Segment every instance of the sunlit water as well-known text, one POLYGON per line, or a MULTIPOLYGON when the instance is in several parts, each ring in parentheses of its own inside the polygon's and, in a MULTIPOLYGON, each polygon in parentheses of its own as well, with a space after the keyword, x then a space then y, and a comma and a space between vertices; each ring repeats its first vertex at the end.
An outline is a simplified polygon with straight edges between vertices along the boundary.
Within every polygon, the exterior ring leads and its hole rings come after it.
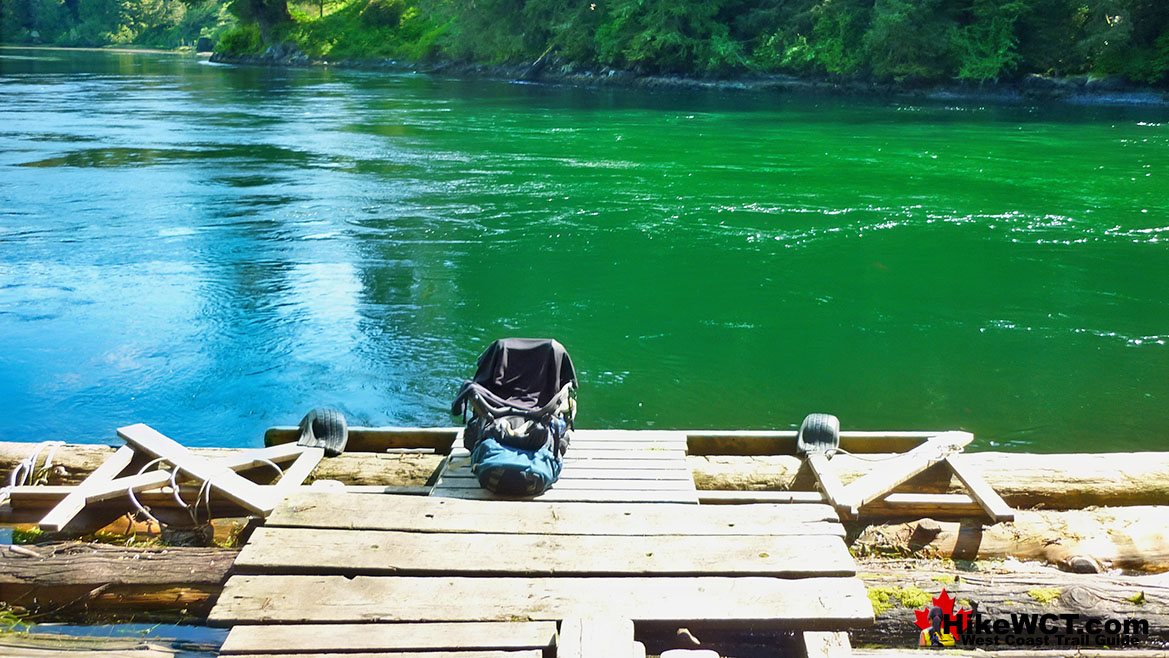
POLYGON ((1169 447, 1169 112, 1161 108, 1005 107, 708 92, 601 91, 352 71, 232 68, 172 55, 0 50, 0 395, 5 439, 111 442, 117 426, 143 421, 189 445, 255 446, 268 425, 294 423, 313 405, 336 405, 356 424, 449 425, 448 404, 480 351, 496 336, 557 336, 579 366, 581 426, 641 428, 791 428, 809 411, 835 412, 847 429, 967 429, 981 448, 1058 451, 1169 447))

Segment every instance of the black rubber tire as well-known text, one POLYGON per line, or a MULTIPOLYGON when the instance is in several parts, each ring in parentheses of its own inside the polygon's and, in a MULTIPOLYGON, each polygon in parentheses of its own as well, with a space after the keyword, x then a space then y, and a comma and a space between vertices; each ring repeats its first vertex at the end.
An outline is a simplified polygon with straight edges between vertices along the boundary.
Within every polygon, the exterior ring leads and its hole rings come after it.
POLYGON ((832 414, 814 413, 805 417, 799 429, 797 443, 797 453, 802 456, 810 453, 833 454, 839 447, 839 419, 832 414))
POLYGON ((343 453, 347 444, 348 434, 348 428, 346 418, 340 411, 330 408, 317 408, 310 411, 300 422, 300 434, 297 444, 303 446, 324 448, 326 457, 334 457, 343 453))

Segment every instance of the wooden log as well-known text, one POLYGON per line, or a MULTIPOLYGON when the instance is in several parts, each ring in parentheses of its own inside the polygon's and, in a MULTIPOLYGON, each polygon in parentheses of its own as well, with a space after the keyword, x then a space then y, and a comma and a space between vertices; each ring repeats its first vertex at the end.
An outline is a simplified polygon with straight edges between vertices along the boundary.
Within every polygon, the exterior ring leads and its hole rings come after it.
POLYGON ((915 648, 919 631, 915 624, 914 610, 931 604, 925 601, 939 595, 943 588, 956 600, 956 608, 977 606, 978 611, 989 618, 1010 618, 1010 614, 1076 614, 1099 619, 1146 619, 1149 623, 1150 640, 1162 641, 1169 637, 1169 575, 1123 576, 1099 574, 1071 574, 1052 569, 1010 570, 1002 566, 978 564, 987 571, 960 570, 938 566, 937 562, 866 560, 859 565, 859 575, 869 591, 876 615, 876 624, 869 628, 852 630, 853 644, 874 644, 883 646, 915 648))
MULTIPOLYGON (((51 619, 73 621, 110 619, 173 620, 185 607, 187 619, 197 619, 209 612, 208 600, 218 596, 236 551, 179 547, 146 549, 72 543, 0 549, 0 602, 26 607, 51 619)), ((1009 572, 1002 564, 973 566, 987 571, 960 570, 914 560, 862 560, 857 574, 870 592, 869 599, 886 599, 876 612, 876 626, 871 630, 853 629, 853 643, 911 647, 916 640, 913 611, 924 595, 935 596, 944 588, 966 605, 978 601, 982 612, 1080 614, 1097 617, 1149 619, 1151 636, 1169 641, 1169 575, 1127 576, 1064 573, 1051 568, 1009 572), (912 595, 915 605, 905 606, 899 597, 912 595)), ((380 640, 369 634, 354 634, 346 651, 371 650, 380 640)), ((286 628, 270 630, 278 636, 286 628)), ((293 634, 285 642, 299 642, 293 634)), ((256 629, 257 638, 267 631, 256 629)))
POLYGON ((218 548, 128 547, 72 542, 41 545, 0 547, 0 602, 25 609, 50 619, 128 618, 162 620, 207 616, 213 599, 219 592, 238 551, 218 548))
MULTIPOLYGON (((993 452, 963 453, 954 459, 982 477, 1008 504, 1016 508, 1074 509, 1092 506, 1123 506, 1164 504, 1169 498, 1169 452, 1156 452, 1042 455, 993 452)), ((759 456, 717 455, 697 456, 692 453, 687 459, 699 490, 809 491, 815 488, 815 477, 797 457, 776 455, 759 456)), ((947 469, 934 467, 912 479, 897 490, 924 493, 966 493, 966 487, 947 469)), ((836 455, 830 464, 843 483, 847 484, 880 465, 880 460, 890 455, 836 455)))
MULTIPOLYGON (((955 459, 980 475, 1007 503, 1017 508, 1072 509, 1093 506, 1159 505, 1169 499, 1169 452, 1152 452, 1048 455, 983 452, 962 454, 955 459)), ((693 450, 687 459, 699 490, 780 491, 812 491, 816 480, 798 457, 778 455, 694 455, 693 450)), ((351 452, 321 462, 309 477, 313 479, 331 479, 354 485, 418 486, 425 484, 444 458, 440 454, 351 452)), ((57 450, 48 484, 77 484, 116 451, 114 447, 70 444, 57 450)), ((915 477, 901 490, 925 493, 966 493, 965 487, 945 469, 933 468, 915 477)), ((831 462, 845 485, 881 463, 839 454, 831 462)), ((0 442, 0 475, 5 477, 36 445, 30 443, 0 442)), ((193 448, 192 453, 211 460, 235 452, 228 449, 193 448)), ((603 464, 603 468, 653 468, 652 464, 615 460, 603 464)), ((575 467, 590 463, 583 450, 578 458, 571 450, 565 464, 575 467)), ((445 441, 448 448, 455 432, 445 429, 433 442, 445 441)), ((711 432, 722 444, 735 439, 711 432)), ((861 455, 866 459, 882 459, 885 455, 861 455)))
POLYGON ((1156 572, 1169 571, 1169 541, 1164 530, 1169 526, 1169 506, 1134 506, 1055 511, 1037 510, 1016 512, 1015 521, 987 525, 974 521, 951 522, 928 519, 911 522, 871 525, 861 531, 852 545, 854 553, 865 555, 912 555, 920 557, 943 557, 964 560, 1013 558, 1042 561, 1070 571, 1095 570, 1117 568, 1156 572))
MULTIPOLYGON (((354 485, 418 486, 424 485, 444 458, 439 454, 350 452, 337 457, 322 460, 312 472, 310 478, 315 480, 331 479, 354 485)), ((47 485, 77 485, 116 452, 115 446, 72 444, 61 447, 54 456, 53 464, 47 476, 47 485)), ((27 457, 38 444, 13 442, 0 442, 0 475, 6 485, 8 475, 19 461, 27 457)), ((191 453, 206 459, 216 459, 240 452, 239 450, 214 448, 190 448, 191 453)))

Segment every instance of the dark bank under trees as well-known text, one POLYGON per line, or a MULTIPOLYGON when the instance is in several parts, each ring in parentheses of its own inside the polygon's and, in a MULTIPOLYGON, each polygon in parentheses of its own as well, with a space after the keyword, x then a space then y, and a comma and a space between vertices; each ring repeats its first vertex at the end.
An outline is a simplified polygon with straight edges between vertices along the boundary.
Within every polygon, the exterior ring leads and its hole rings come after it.
POLYGON ((701 0, 686 2, 669 0, 95 0, 0 0, 3 42, 96 45, 115 43, 170 45, 196 36, 215 37, 218 51, 256 54, 277 43, 293 43, 307 56, 335 59, 385 58, 444 59, 493 64, 530 62, 551 51, 562 65, 587 70, 619 69, 644 74, 677 74, 706 77, 733 77, 778 73, 807 77, 892 81, 905 84, 956 80, 980 82, 1015 79, 1026 74, 1120 76, 1136 83, 1164 86, 1169 82, 1169 4, 1158 0, 701 0))

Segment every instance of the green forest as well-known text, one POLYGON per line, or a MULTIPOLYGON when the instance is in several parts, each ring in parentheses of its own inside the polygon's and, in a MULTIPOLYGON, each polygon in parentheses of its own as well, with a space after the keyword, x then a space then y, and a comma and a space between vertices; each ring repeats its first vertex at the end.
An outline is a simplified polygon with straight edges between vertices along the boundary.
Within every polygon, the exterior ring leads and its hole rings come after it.
POLYGON ((199 36, 211 39, 220 53, 259 54, 276 44, 293 44, 306 56, 333 60, 375 58, 503 64, 529 63, 551 52, 561 65, 577 70, 619 70, 642 74, 672 74, 725 78, 781 73, 810 78, 915 82, 1012 80, 1028 74, 1118 76, 1142 85, 1169 85, 1169 2, 1159 0, 584 0, 226 0, 0 0, 0 39, 6 43, 33 43, 81 46, 127 44, 173 48, 192 45, 199 36))

